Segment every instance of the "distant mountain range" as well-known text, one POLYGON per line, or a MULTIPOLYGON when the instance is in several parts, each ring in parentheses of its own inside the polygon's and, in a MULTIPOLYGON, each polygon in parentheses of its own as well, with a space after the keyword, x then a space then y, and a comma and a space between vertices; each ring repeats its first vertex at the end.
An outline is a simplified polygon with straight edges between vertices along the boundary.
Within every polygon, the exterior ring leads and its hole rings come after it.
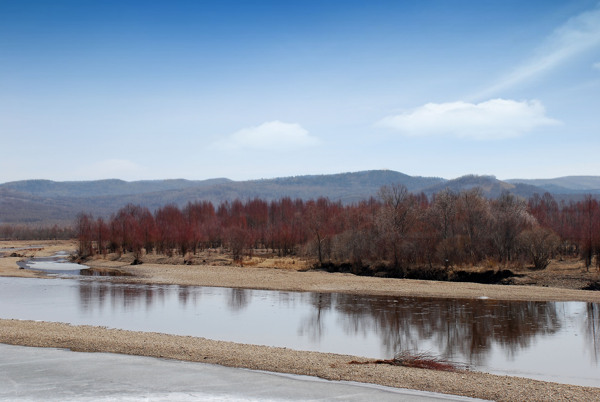
POLYGON ((524 180, 518 179, 501 181, 492 176, 482 176, 470 175, 451 180, 438 177, 411 176, 390 170, 374 170, 351 173, 300 176, 246 181, 234 181, 224 178, 197 181, 183 180, 161 180, 128 182, 116 179, 93 181, 57 182, 46 180, 27 180, 0 184, 0 223, 45 225, 71 223, 77 214, 83 211, 98 216, 107 217, 128 203, 143 205, 152 210, 167 204, 182 206, 191 201, 206 200, 217 203, 238 198, 244 200, 257 197, 268 200, 286 197, 306 199, 324 197, 345 203, 350 203, 376 196, 381 186, 399 183, 405 185, 413 193, 423 192, 429 196, 447 188, 455 192, 476 187, 480 188, 487 197, 494 198, 506 191, 527 198, 536 193, 550 192, 558 199, 577 199, 588 193, 600 197, 600 176, 576 176, 547 179, 524 180))

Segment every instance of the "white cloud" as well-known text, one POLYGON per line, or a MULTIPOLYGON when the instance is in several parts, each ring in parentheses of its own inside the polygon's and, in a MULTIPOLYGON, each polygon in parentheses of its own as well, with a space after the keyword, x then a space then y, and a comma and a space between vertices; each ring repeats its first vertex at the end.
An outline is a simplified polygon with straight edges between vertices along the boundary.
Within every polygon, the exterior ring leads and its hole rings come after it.
POLYGON ((598 63, 594 63, 593 66, 594 69, 600 70, 600 62, 596 62, 598 63))
POLYGON ((518 137, 538 127, 559 124, 559 122, 546 116, 544 106, 537 100, 519 102, 513 100, 494 99, 475 104, 460 101, 445 103, 429 103, 412 111, 386 117, 377 123, 377 125, 396 129, 405 135, 414 136, 421 136, 440 135, 485 140, 518 137))
POLYGON ((552 33, 540 47, 532 59, 518 67, 510 74, 478 95, 478 99, 484 99, 495 95, 500 91, 518 84, 546 71, 553 69, 581 54, 600 46, 600 7, 595 8, 571 18, 552 33))
POLYGON ((263 123, 259 126, 244 128, 234 133, 228 137, 215 143, 218 148, 229 149, 275 150, 279 150, 294 149, 316 145, 320 141, 315 137, 310 135, 308 131, 298 124, 294 123, 285 123, 277 120, 263 123))

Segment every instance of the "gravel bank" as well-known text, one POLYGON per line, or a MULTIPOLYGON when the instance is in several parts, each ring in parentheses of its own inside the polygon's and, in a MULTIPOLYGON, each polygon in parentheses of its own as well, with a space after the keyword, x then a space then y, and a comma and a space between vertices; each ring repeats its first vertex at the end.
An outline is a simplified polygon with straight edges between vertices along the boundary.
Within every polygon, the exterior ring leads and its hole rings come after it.
POLYGON ((500 401, 548 401, 575 400, 584 401, 597 400, 600 396, 600 390, 596 388, 556 384, 514 377, 499 376, 474 372, 442 372, 377 364, 357 365, 348 363, 354 360, 365 360, 353 356, 295 351, 289 349, 240 344, 198 338, 118 330, 86 326, 72 326, 64 324, 13 320, 0 320, 0 342, 15 345, 67 348, 75 351, 120 353, 218 364, 226 366, 316 376, 327 379, 366 382, 389 386, 468 396, 500 401))

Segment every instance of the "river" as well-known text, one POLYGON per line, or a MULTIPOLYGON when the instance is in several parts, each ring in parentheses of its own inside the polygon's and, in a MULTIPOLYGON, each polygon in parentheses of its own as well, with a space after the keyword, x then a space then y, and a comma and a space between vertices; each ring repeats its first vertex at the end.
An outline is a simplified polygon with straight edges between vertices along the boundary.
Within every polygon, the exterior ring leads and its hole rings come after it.
POLYGON ((525 302, 490 300, 364 296, 328 293, 287 292, 187 286, 126 284, 90 278, 62 279, 0 278, 0 318, 50 321, 202 337, 220 340, 387 359, 402 351, 423 352, 452 361, 466 364, 473 370, 505 375, 513 375, 572 384, 600 386, 600 304, 573 302, 525 302))

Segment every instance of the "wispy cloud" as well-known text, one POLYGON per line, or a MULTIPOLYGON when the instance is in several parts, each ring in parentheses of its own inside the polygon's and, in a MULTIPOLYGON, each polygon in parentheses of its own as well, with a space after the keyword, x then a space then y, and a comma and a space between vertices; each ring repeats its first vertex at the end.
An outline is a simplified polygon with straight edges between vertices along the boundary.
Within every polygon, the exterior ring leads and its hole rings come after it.
POLYGON ((491 139, 499 139, 517 137, 529 132, 538 127, 559 124, 559 122, 546 116, 544 106, 537 100, 520 102, 512 100, 498 99, 494 99, 479 103, 456 102, 442 103, 430 103, 410 111, 387 117, 378 122, 377 125, 392 128, 407 136, 431 136, 435 135, 484 140, 491 139))
POLYGON ((595 69, 600 70, 600 62, 596 62, 598 63, 594 63, 592 67, 595 69))
POLYGON ((583 13, 571 18, 552 33, 538 49, 535 55, 527 62, 517 67, 509 74, 482 92, 472 98, 476 99, 485 99, 498 95, 501 91, 519 84, 540 74, 557 67, 578 55, 600 46, 600 5, 594 9, 583 13))
POLYGON ((316 145, 320 141, 315 137, 310 135, 301 125, 294 123, 286 123, 277 120, 263 123, 259 126, 244 128, 236 132, 224 139, 216 142, 214 146, 223 149, 280 150, 294 149, 316 145))

